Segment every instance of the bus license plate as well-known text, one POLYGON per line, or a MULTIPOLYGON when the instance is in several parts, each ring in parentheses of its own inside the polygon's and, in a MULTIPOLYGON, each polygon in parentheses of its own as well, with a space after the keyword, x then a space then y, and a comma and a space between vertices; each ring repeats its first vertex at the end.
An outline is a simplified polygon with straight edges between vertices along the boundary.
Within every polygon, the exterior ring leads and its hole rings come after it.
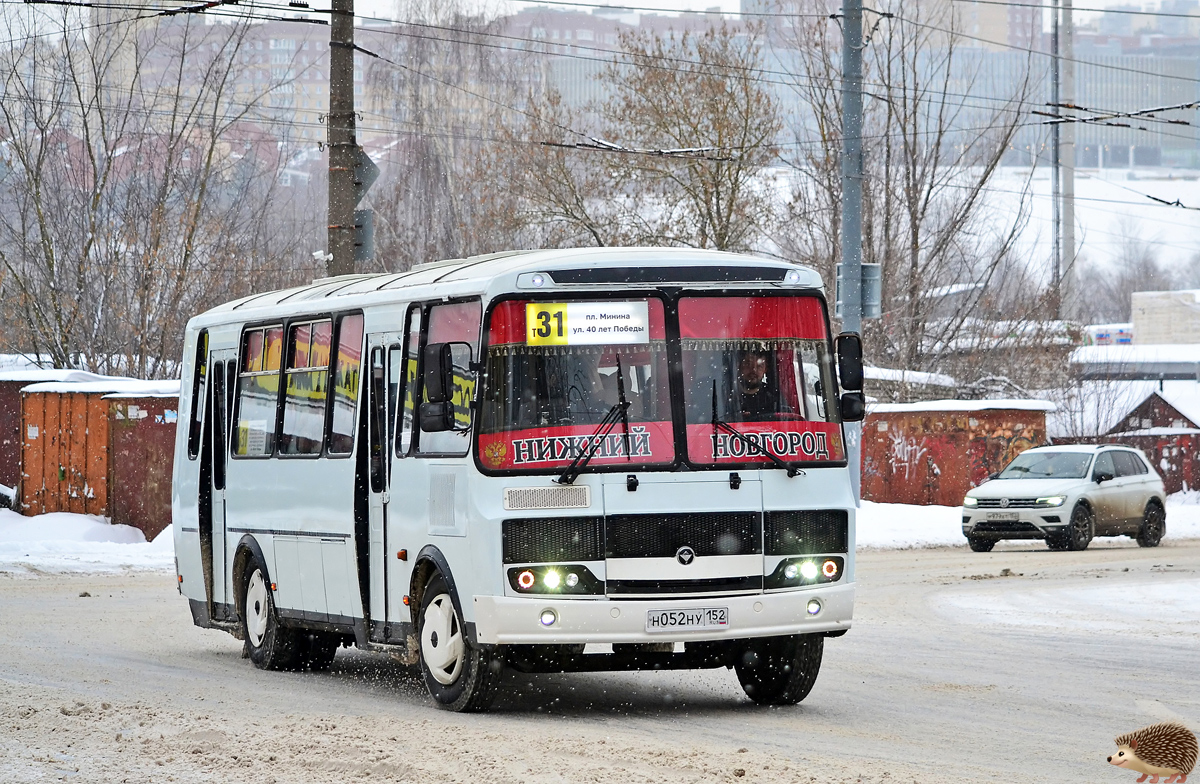
POLYGON ((698 608, 667 610, 649 610, 647 614, 646 632, 661 632, 728 628, 728 608, 719 608, 698 608))
POLYGON ((986 518, 991 521, 1001 521, 1014 522, 1019 520, 1019 512, 988 512, 986 518))

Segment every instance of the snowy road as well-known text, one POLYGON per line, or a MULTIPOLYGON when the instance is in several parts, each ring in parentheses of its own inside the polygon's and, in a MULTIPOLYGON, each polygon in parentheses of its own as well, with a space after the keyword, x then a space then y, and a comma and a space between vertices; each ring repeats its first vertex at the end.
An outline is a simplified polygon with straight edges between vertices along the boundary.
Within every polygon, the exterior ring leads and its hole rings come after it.
POLYGON ((1118 539, 1113 545, 1077 553, 1052 553, 1039 546, 976 555, 963 548, 863 552, 859 557, 860 588, 855 630, 827 643, 823 671, 810 698, 793 709, 762 709, 745 700, 731 672, 721 671, 511 677, 506 694, 489 715, 460 716, 434 710, 413 672, 383 657, 342 650, 330 674, 261 673, 239 657, 240 644, 224 634, 195 629, 167 574, 0 576, 0 781, 169 782, 511 781, 616 782, 752 781, 765 782, 1133 781, 1134 775, 1105 765, 1115 735, 1170 717, 1200 727, 1200 541, 1175 541, 1150 551, 1118 539))

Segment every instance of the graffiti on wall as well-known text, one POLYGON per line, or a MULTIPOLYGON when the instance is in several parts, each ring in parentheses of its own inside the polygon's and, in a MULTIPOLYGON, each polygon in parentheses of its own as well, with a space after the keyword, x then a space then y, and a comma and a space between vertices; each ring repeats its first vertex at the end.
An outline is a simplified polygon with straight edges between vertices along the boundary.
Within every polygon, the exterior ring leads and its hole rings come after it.
POLYGON ((889 459, 892 476, 903 472, 906 481, 912 479, 922 458, 926 455, 927 449, 924 437, 919 441, 914 437, 906 435, 899 430, 890 434, 891 448, 889 454, 889 459))

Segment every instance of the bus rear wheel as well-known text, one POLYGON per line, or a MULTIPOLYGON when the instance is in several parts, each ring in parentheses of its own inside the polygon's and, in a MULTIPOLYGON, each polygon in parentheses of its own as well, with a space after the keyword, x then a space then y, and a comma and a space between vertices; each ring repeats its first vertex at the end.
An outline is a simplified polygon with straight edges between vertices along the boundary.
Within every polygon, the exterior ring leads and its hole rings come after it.
POLYGON ((428 691, 440 708, 460 712, 484 711, 494 698, 494 687, 499 678, 500 660, 470 642, 444 578, 436 573, 425 587, 418 619, 418 636, 420 647, 420 665, 428 691))
POLYGON ((819 672, 823 651, 823 634, 809 634, 753 639, 735 663, 735 671, 745 693, 756 703, 766 705, 789 705, 798 703, 807 697, 814 685, 819 672))
POLYGON ((241 614, 243 631, 249 657, 256 667, 266 670, 284 670, 295 669, 300 663, 302 651, 296 633, 278 622, 266 567, 254 555, 243 572, 243 605, 241 614))

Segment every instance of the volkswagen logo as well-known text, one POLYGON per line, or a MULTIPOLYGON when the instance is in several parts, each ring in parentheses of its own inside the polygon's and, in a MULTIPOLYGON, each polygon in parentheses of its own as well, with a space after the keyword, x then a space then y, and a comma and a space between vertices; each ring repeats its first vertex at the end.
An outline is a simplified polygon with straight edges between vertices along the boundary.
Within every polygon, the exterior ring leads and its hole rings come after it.
POLYGON ((1002 498, 1000 501, 1000 507, 1005 508, 1009 506, 1010 502, 1008 498, 1002 498))
POLYGON ((686 566, 692 563, 696 557, 693 549, 689 546, 682 546, 677 551, 675 555, 676 560, 682 565, 686 566))

